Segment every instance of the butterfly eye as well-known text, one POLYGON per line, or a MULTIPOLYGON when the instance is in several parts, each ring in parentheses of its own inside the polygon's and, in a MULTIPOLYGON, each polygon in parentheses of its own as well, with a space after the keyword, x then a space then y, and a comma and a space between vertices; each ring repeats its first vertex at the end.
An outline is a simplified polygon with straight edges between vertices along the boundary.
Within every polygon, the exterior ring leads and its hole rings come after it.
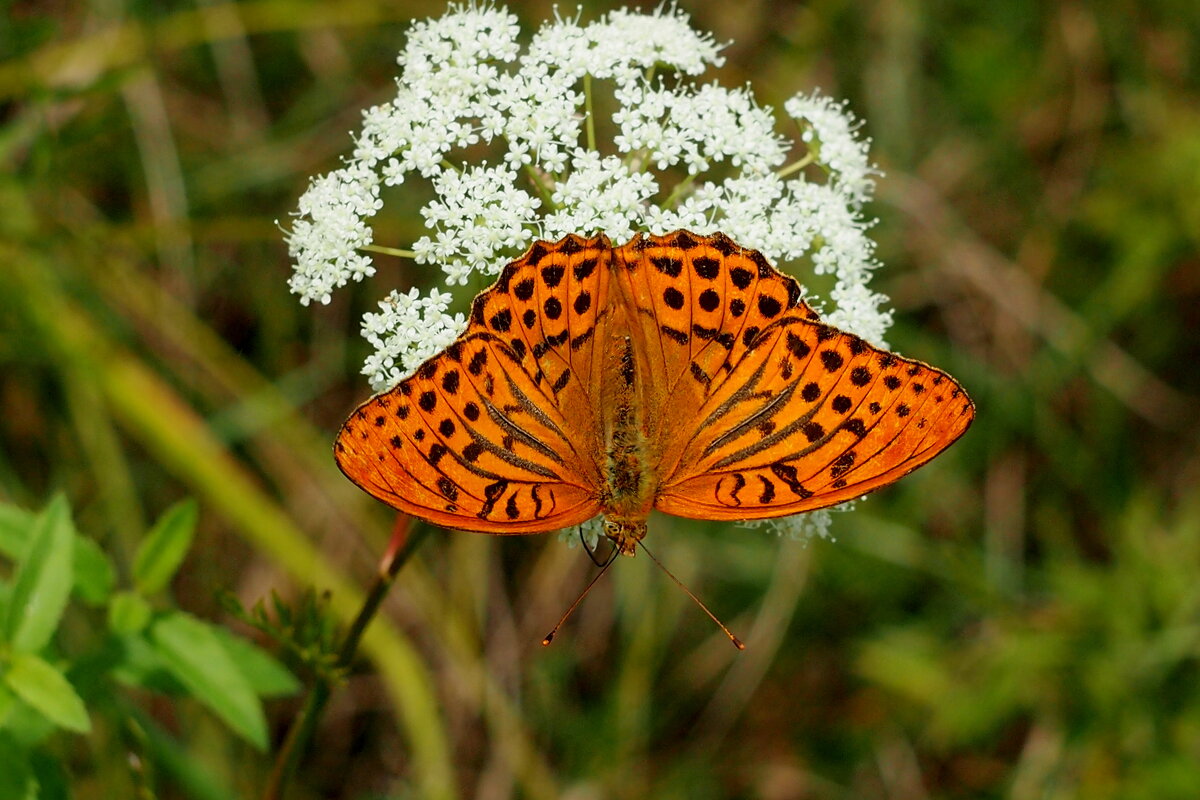
POLYGON ((621 526, 618 522, 611 520, 605 520, 605 531, 608 536, 615 536, 619 531, 621 526))

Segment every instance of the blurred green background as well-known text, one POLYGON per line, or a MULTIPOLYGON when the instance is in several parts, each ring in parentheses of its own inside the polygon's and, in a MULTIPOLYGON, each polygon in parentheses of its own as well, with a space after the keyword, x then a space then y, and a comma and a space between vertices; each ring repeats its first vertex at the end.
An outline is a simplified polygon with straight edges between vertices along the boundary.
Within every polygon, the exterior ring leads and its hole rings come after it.
MULTIPOLYGON (((696 26, 731 44, 718 78, 728 86, 750 82, 768 106, 815 86, 851 102, 885 172, 871 213, 883 263, 875 285, 894 299, 893 347, 947 369, 969 388, 979 407, 974 428, 935 463, 835 518, 836 541, 803 545, 731 526, 657 519, 651 529, 660 557, 750 645, 740 654, 646 558, 622 561, 548 650, 537 644, 592 571, 587 558, 546 536, 519 540, 437 532, 401 574, 352 677, 336 694, 298 776, 294 797, 1190 798, 1200 796, 1200 254, 1200 7, 1191 2, 748 2, 721 6, 683 1, 696 26)), ((389 98, 404 27, 445 7, 436 2, 106 2, 4 4, 0 34, 0 499, 36 509, 57 489, 70 497, 80 531, 99 540, 123 570, 148 522, 182 496, 199 500, 199 539, 174 587, 181 607, 245 631, 219 604, 225 590, 249 604, 269 593, 332 589, 332 613, 351 615, 387 538, 393 515, 342 479, 329 454, 341 418, 367 394, 357 319, 387 287, 415 280, 399 266, 317 308, 302 308, 285 289, 290 267, 279 229, 311 175, 337 167, 363 107, 389 98)), ((196 705, 143 697, 181 757, 238 796, 255 797, 271 766, 196 705)), ((80 798, 132 796, 132 763, 156 757, 104 728, 55 740, 80 798)), ((268 706, 277 742, 301 701, 291 697, 268 706)), ((159 797, 193 797, 166 764, 156 780, 159 797)), ((553 13, 549 0, 511 6, 529 28, 553 13)))

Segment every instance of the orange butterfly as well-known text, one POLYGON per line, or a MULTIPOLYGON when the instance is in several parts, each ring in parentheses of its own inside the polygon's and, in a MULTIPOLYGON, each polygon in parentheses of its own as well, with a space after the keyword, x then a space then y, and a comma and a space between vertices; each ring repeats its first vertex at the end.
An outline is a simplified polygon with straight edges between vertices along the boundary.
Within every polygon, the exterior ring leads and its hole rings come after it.
POLYGON ((802 299, 798 282, 774 269, 760 253, 742 248, 721 233, 704 237, 683 231, 664 236, 640 236, 616 249, 605 236, 535 243, 523 257, 505 267, 495 285, 475 298, 469 327, 449 348, 425 362, 413 376, 362 404, 343 426, 336 443, 336 462, 349 479, 377 498, 406 513, 440 526, 496 534, 538 533, 574 526, 603 513, 607 535, 623 554, 633 554, 651 510, 697 519, 746 520, 784 516, 834 505, 887 485, 930 460, 957 439, 973 420, 974 406, 957 381, 938 369, 873 347, 856 336, 824 324, 802 299))

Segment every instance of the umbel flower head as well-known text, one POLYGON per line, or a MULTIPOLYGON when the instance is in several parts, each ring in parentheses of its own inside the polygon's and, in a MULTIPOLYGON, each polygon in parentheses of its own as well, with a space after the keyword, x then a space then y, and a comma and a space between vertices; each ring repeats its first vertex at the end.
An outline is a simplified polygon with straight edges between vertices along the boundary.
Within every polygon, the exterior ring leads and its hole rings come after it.
MULTIPOLYGON (((376 390, 388 389, 450 343, 467 327, 446 287, 465 284, 476 274, 492 277, 536 240, 602 233, 619 243, 642 231, 660 234, 683 228, 703 234, 721 231, 799 277, 831 274, 833 286, 827 298, 806 297, 833 324, 880 346, 891 320, 882 296, 868 286, 876 262, 861 207, 871 197, 876 173, 853 115, 840 103, 814 92, 797 94, 784 103, 785 118, 757 103, 749 87, 731 88, 700 80, 705 70, 723 63, 716 40, 692 28, 687 15, 670 5, 648 14, 620 9, 584 25, 578 17, 549 21, 530 38, 523 38, 515 17, 499 6, 453 6, 443 18, 414 23, 398 60, 397 94, 390 102, 367 109, 343 167, 313 179, 285 236, 295 265, 289 287, 303 302, 329 303, 333 290, 375 274, 374 258, 408 258, 429 268, 429 288, 393 289, 362 322, 362 333, 374 349, 362 369, 376 390), (420 181, 434 197, 420 211, 427 233, 412 242, 376 242, 371 222, 383 209, 381 190, 420 181)), ((827 512, 774 523, 795 536, 827 531, 827 512)))

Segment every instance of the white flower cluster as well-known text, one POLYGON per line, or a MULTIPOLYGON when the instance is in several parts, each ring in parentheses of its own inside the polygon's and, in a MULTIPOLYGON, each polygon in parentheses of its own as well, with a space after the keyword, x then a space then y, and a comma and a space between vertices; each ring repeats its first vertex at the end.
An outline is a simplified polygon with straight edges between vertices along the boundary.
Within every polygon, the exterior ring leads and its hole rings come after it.
POLYGON ((833 521, 833 514, 854 509, 856 501, 849 501, 835 507, 821 509, 791 516, 768 520, 752 520, 741 523, 741 527, 755 529, 766 526, 778 536, 806 543, 815 538, 833 539, 830 529, 833 521))
MULTIPOLYGON (((396 97, 365 112, 352 156, 343 167, 316 179, 302 198, 286 238, 296 267, 289 285, 302 301, 328 303, 333 289, 374 274, 371 253, 408 254, 417 265, 437 265, 442 286, 467 284, 475 275, 492 276, 536 239, 604 233, 619 244, 638 232, 666 233, 681 227, 700 233, 724 232, 740 244, 760 251, 781 268, 834 276, 835 286, 821 307, 830 322, 880 345, 891 321, 882 297, 867 286, 876 263, 862 210, 874 187, 867 140, 857 138, 859 123, 843 104, 814 93, 795 95, 783 107, 802 129, 799 143, 782 135, 773 109, 758 105, 748 87, 732 89, 692 80, 723 61, 713 36, 693 30, 686 15, 671 5, 648 14, 620 9, 586 25, 577 18, 548 21, 523 48, 516 17, 497 6, 457 5, 440 19, 415 23, 400 57, 396 97), (417 176, 436 196, 420 210, 428 232, 403 249, 376 246, 369 222, 381 212, 380 187, 398 185, 417 176), (596 119, 596 107, 617 106, 608 120, 596 119), (609 143, 595 141, 597 129, 612 136, 609 143)), ((463 314, 451 315, 449 293, 394 292, 363 320, 363 334, 375 349, 363 368, 376 390, 392 386, 466 328, 463 314)))
POLYGON ((387 298, 379 303, 380 313, 366 313, 363 318, 362 333, 376 351, 368 357, 364 372, 382 377, 384 385, 393 385, 414 371, 421 363, 452 344, 467 324, 463 313, 452 315, 447 312, 453 295, 433 289, 424 297, 416 287, 406 293, 392 291, 387 298))

